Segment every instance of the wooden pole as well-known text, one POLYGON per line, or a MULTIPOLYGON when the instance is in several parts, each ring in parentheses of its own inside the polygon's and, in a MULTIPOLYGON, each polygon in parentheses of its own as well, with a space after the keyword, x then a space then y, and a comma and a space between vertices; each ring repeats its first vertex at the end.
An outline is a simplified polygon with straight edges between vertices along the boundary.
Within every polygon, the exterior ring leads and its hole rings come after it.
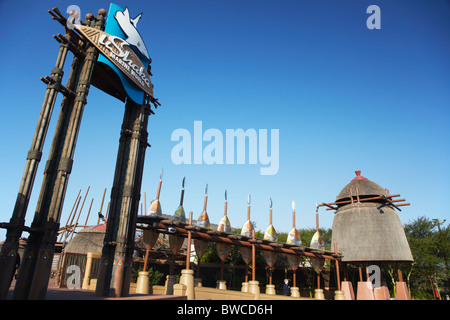
POLYGON ((298 269, 294 269, 293 272, 293 287, 296 287, 296 270, 298 269))
POLYGON ((133 252, 137 213, 139 209, 139 201, 141 189, 145 152, 147 145, 147 133, 148 117, 150 113, 150 107, 144 102, 141 106, 128 99, 125 109, 115 173, 111 195, 111 202, 102 255, 97 281, 96 294, 100 296, 108 296, 111 292, 115 297, 128 296, 131 278, 132 256, 133 252))
POLYGON ((205 212, 207 208, 207 202, 208 196, 209 195, 205 194, 204 203, 203 212, 205 212))
POLYGON ((319 229, 319 216, 317 212, 316 214, 316 230, 318 233, 319 229))
MULTIPOLYGON (((44 299, 46 294, 48 284, 48 280, 51 270, 53 257, 55 249, 54 244, 56 240, 55 234, 59 227, 59 223, 66 191, 72 167, 74 154, 82 117, 90 85, 91 78, 98 55, 98 51, 93 45, 89 45, 86 50, 86 54, 78 81, 77 88, 72 111, 70 115, 67 130, 64 131, 64 144, 62 148, 62 152, 58 155, 59 163, 56 173, 56 177, 53 190, 49 196, 50 202, 49 206, 44 215, 46 216, 45 229, 39 252, 29 296, 30 299, 44 299)), ((106 10, 100 9, 96 20, 94 28, 101 30, 104 29, 106 10)))
MULTIPOLYGON (((255 273, 256 269, 256 249, 254 244, 252 244, 252 281, 255 281, 256 279, 256 275, 255 273)), ((252 236, 253 242, 255 239, 255 230, 252 230, 252 236)))
MULTIPOLYGON (((190 269, 190 264, 191 246, 191 231, 188 231, 187 245, 186 262, 186 269, 190 269)), ((191 210, 189 213, 189 226, 192 226, 193 213, 191 210)))
POLYGON ((88 225, 88 221, 90 214, 91 209, 93 204, 94 198, 91 199, 90 207, 89 207, 85 223, 86 227, 88 225))
POLYGON ((147 270, 148 260, 149 258, 149 254, 150 250, 148 249, 146 249, 146 253, 145 255, 144 262, 143 271, 145 272, 147 270))
POLYGON ((144 192, 144 214, 143 212, 144 215, 147 214, 147 210, 146 199, 146 192, 144 192))
MULTIPOLYGON (((316 206, 316 232, 319 232, 319 217, 317 204, 316 206)), ((317 289, 320 289, 320 273, 318 273, 317 276, 317 289)))
POLYGON ((68 224, 71 217, 76 204, 78 202, 78 198, 81 192, 81 188, 78 193, 75 201, 70 212, 67 220, 65 225, 65 229, 61 232, 59 240, 60 243, 61 241, 63 236, 67 229, 68 224))
POLYGON ((227 216, 227 200, 225 200, 224 209, 224 216, 227 216))
POLYGON ((348 281, 348 273, 347 264, 345 263, 343 263, 344 275, 344 281, 348 281))
MULTIPOLYGON (((339 262, 336 258, 335 262, 336 266, 336 271, 337 283, 338 291, 342 290, 341 289, 340 276, 339 266, 339 262)), ((334 251, 336 254, 338 253, 337 248, 337 244, 335 241, 334 246, 334 251)))
POLYGON ((295 230, 296 224, 295 209, 295 202, 293 199, 292 203, 293 219, 293 227, 295 230))
MULTIPOLYGON (((250 221, 250 203, 251 199, 249 194, 248 196, 248 201, 247 216, 247 220, 250 221)), ((245 282, 248 282, 248 264, 246 264, 246 271, 245 282)), ((254 247, 252 244, 252 251, 254 247)), ((252 257, 253 259, 253 256, 252 257)))
MULTIPOLYGON (((224 216, 227 216, 227 192, 225 189, 225 195, 224 212, 224 216)), ((223 280, 224 264, 224 260, 221 259, 221 265, 220 280, 223 280)))
POLYGON ((76 215, 77 210, 78 212, 78 207, 80 203, 81 199, 81 195, 80 197, 79 195, 76 207, 69 225, 68 226, 67 230, 66 228, 65 236, 63 242, 64 244, 67 240, 67 239, 72 231, 73 225, 73 221, 76 215), (70 227, 70 232, 69 230, 70 227))
MULTIPOLYGON (((51 78, 54 79, 56 84, 48 84, 30 148, 27 155, 25 166, 15 205, 6 234, 6 239, 2 246, 0 253, 0 274, 3 274, 0 278, 0 299, 6 299, 11 280, 16 268, 16 262, 19 246, 19 240, 22 234, 26 214, 34 183, 37 171, 42 155, 43 148, 54 106, 58 92, 57 85, 61 83, 63 73, 63 69, 66 59, 68 51, 68 45, 61 44, 54 68, 51 74, 51 78)), ((37 228, 36 223, 33 226, 37 228)), ((30 254, 27 250, 25 253, 30 254)))
POLYGON ((183 204, 184 199, 185 187, 184 189, 185 183, 185 176, 182 181, 182 187, 180 199, 180 206, 184 205, 183 204))
POLYGON ((402 273, 400 266, 400 263, 397 263, 397 270, 398 274, 399 282, 403 282, 403 278, 402 273))
POLYGON ((111 202, 108 202, 107 209, 105 216, 106 221, 108 218, 110 206, 111 202))
POLYGON ((81 213, 83 209, 86 198, 90 188, 90 186, 88 186, 85 196, 84 196, 82 204, 76 220, 74 227, 72 229, 69 241, 72 239, 74 234, 75 234, 75 230, 78 224, 78 221, 81 215, 81 213))
POLYGON ((162 183, 162 172, 161 170, 160 178, 157 191, 156 199, 159 200, 160 194, 162 183))
POLYGON ((245 282, 248 282, 248 271, 249 267, 248 264, 246 264, 245 269, 245 282))
POLYGON ((107 188, 105 188, 104 191, 102 198, 101 204, 98 217, 97 224, 98 226, 100 223, 100 215, 102 214, 102 210, 105 196, 107 188))
MULTIPOLYGON (((270 199, 270 210, 269 217, 270 215, 269 221, 269 225, 272 225, 272 199, 270 199)), ((269 284, 272 285, 272 276, 273 268, 269 266, 269 284)))
MULTIPOLYGON (((295 202, 293 199, 292 203, 293 217, 293 229, 297 228, 296 227, 295 207, 295 202)), ((295 266, 294 268, 293 266, 293 287, 296 287, 296 274, 298 267, 299 266, 295 266)))

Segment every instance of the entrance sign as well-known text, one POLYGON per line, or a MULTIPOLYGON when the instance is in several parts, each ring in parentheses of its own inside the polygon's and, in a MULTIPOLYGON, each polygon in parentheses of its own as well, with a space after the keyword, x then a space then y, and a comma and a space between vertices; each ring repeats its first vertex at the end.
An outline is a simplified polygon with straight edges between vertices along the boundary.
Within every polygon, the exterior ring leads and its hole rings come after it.
POLYGON ((86 26, 75 25, 75 28, 93 44, 100 52, 97 62, 98 66, 105 71, 98 77, 94 77, 93 84, 105 92, 125 102, 125 98, 129 98, 138 104, 142 103, 145 93, 153 98, 153 87, 147 69, 151 61, 149 52, 140 34, 136 28, 142 16, 142 12, 132 19, 128 8, 124 9, 111 2, 105 23, 105 27, 103 31, 95 30, 86 26), (105 75, 109 80, 104 82, 105 75))
POLYGON ((145 67, 139 58, 129 46, 129 43, 118 37, 110 35, 100 30, 85 26, 75 25, 75 28, 85 37, 111 62, 129 79, 139 88, 144 92, 153 97, 153 86, 151 82, 150 77, 145 67))

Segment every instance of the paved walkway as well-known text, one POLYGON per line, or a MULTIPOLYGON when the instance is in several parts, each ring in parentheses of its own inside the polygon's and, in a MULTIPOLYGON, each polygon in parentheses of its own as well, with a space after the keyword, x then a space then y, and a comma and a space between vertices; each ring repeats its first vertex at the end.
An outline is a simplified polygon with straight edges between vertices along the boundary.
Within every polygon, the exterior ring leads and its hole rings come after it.
MULTIPOLYGON (((100 297, 96 295, 94 291, 86 290, 69 289, 65 288, 60 288, 56 285, 55 285, 53 280, 50 280, 47 291, 46 300, 186 300, 186 296, 162 295, 131 294, 127 297, 100 297)), ((8 293, 7 300, 12 300, 15 282, 14 280, 8 293)))

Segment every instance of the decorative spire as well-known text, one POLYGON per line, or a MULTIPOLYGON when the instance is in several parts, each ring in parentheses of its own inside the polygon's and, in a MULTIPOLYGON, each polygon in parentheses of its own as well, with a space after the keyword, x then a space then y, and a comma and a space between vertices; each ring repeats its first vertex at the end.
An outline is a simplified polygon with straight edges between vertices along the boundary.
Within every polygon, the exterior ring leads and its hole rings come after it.
POLYGON ((364 179, 366 180, 368 179, 362 176, 361 175, 361 170, 357 170, 356 172, 355 170, 356 176, 352 181, 364 179))

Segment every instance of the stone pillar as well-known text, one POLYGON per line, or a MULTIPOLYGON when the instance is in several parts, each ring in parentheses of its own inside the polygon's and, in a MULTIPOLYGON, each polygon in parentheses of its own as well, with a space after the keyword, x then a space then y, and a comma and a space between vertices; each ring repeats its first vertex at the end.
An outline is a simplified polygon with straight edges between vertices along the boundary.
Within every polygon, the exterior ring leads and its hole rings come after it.
POLYGON ((217 283, 217 288, 223 290, 227 290, 226 281, 224 280, 218 280, 217 283))
POLYGON ((411 300, 408 289, 406 283, 407 282, 400 281, 398 282, 396 282, 396 300, 411 300))
POLYGON ((164 293, 166 295, 173 295, 173 287, 176 283, 176 276, 174 275, 167 275, 166 278, 164 293))
POLYGON ((276 286, 272 284, 268 284, 267 286, 266 284, 266 292, 264 293, 271 295, 276 295, 275 287, 276 286))
POLYGON ((151 294, 151 287, 149 279, 149 272, 145 271, 140 271, 139 274, 137 281, 136 289, 136 293, 143 294, 151 294))
POLYGON ((194 270, 188 269, 183 269, 181 272, 180 283, 186 287, 186 295, 188 300, 195 300, 194 281, 194 270))
POLYGON ((87 255, 87 259, 85 268, 85 272, 82 285, 82 289, 84 290, 88 290, 90 285, 90 276, 92 264, 92 260, 93 256, 92 252, 88 252, 87 255))
POLYGON ((350 281, 342 281, 341 286, 342 291, 344 292, 345 300, 354 300, 355 298, 355 297, 352 284, 350 281))
POLYGON ((387 300, 390 298, 390 294, 386 284, 385 283, 380 286, 375 288, 374 289, 374 296, 375 300, 387 300))
POLYGON ((202 287, 202 279, 200 278, 194 278, 194 286, 197 287, 202 287))
POLYGON ((335 291, 334 300, 346 300, 344 293, 345 292, 341 290, 337 290, 335 291))
POLYGON ((358 282, 357 291, 357 296, 356 300, 374 300, 374 298, 372 282, 368 281, 360 281, 358 282))
POLYGON ((291 293, 291 297, 300 297, 299 288, 297 287, 291 287, 290 289, 291 293))
POLYGON ((323 289, 315 289, 315 293, 314 298, 318 300, 323 300, 325 299, 323 291, 323 289))
POLYGON ((254 294, 255 296, 255 300, 259 300, 260 298, 260 293, 259 282, 257 281, 253 281, 253 280, 248 282, 248 292, 254 294))

